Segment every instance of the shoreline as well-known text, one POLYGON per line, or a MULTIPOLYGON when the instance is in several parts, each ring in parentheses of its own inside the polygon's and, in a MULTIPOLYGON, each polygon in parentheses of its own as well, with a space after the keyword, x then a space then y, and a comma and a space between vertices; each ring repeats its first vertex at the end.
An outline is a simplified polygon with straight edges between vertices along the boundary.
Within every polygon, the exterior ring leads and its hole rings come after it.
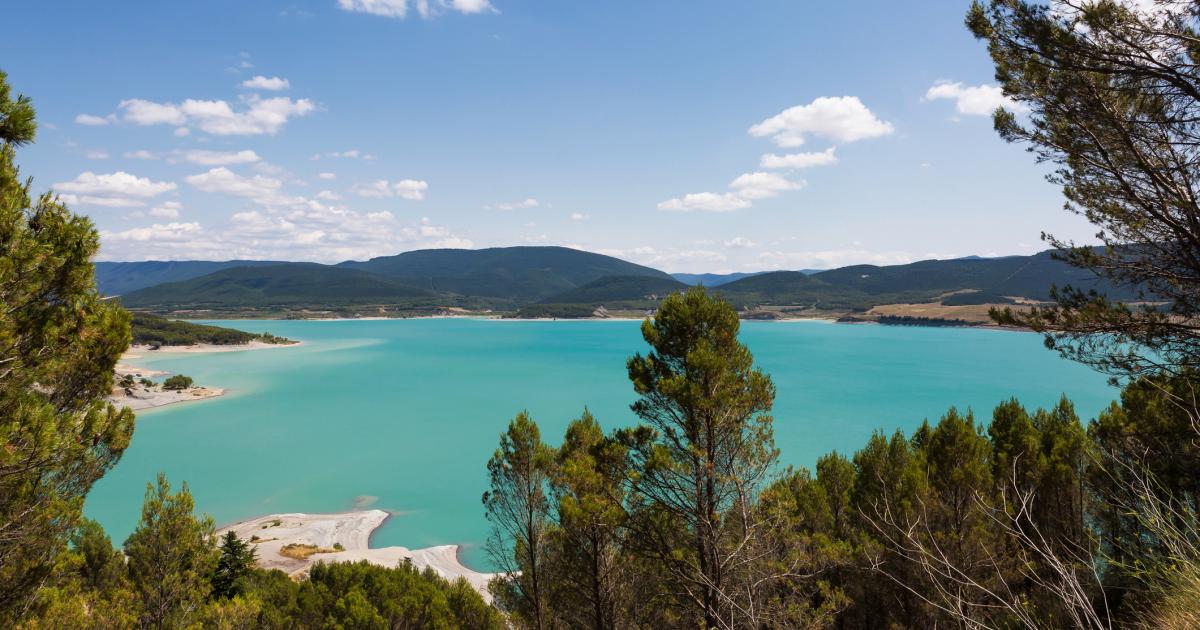
POLYGON ((407 560, 418 570, 430 569, 451 582, 462 577, 490 604, 491 598, 486 585, 496 575, 477 571, 464 564, 461 557, 462 544, 454 544, 415 549, 400 546, 372 547, 371 542, 375 534, 393 515, 379 508, 332 513, 280 513, 255 517, 224 526, 216 530, 217 537, 231 531, 254 546, 258 554, 257 564, 262 568, 282 570, 294 579, 304 578, 316 562, 351 562, 366 561, 372 564, 392 568, 407 560), (303 559, 281 555, 282 547, 293 544, 309 545, 328 550, 314 553, 303 559), (337 544, 342 548, 335 551, 337 544))
MULTIPOLYGON (((109 402, 118 407, 127 407, 134 411, 146 411, 180 403, 210 400, 224 395, 228 392, 227 388, 200 385, 195 385, 183 390, 163 390, 160 383, 150 388, 139 384, 127 390, 114 384, 113 390, 108 397, 109 402)), ((139 377, 168 376, 170 372, 139 367, 132 362, 145 357, 149 353, 176 354, 180 355, 219 352, 250 351, 282 347, 295 347, 303 344, 299 341, 288 344, 271 344, 259 341, 252 341, 245 344, 220 345, 214 344, 197 344, 189 346, 162 346, 155 350, 147 345, 131 345, 122 355, 114 369, 115 375, 119 378, 128 375, 139 377)))

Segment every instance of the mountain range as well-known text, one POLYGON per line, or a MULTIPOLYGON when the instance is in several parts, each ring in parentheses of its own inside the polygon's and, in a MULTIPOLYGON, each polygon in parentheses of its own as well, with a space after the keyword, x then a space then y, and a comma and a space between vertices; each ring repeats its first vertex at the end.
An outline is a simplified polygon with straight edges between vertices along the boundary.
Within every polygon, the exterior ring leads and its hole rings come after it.
POLYGON ((510 247, 475 250, 434 249, 335 264, 260 261, 95 263, 101 293, 117 296, 131 309, 163 313, 212 312, 282 316, 297 311, 333 311, 348 314, 418 314, 449 309, 514 313, 530 317, 587 317, 600 310, 646 312, 666 295, 695 283, 706 285, 745 311, 773 309, 779 312, 862 313, 880 305, 934 303, 947 307, 1047 300, 1052 285, 1101 290, 1114 299, 1136 299, 1131 290, 1119 290, 1097 279, 1091 272, 1070 267, 1047 251, 1035 255, 926 261, 894 266, 857 265, 830 270, 777 271, 747 274, 672 274, 608 256, 562 247, 510 247))

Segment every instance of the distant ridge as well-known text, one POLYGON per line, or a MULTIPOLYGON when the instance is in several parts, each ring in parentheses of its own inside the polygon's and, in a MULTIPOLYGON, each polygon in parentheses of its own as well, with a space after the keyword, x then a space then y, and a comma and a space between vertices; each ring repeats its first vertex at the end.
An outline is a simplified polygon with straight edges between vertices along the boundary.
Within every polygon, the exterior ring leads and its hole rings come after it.
POLYGON ((536 301, 608 276, 643 276, 670 279, 669 275, 661 271, 608 256, 564 247, 541 246, 479 249, 475 250, 451 249, 416 250, 393 256, 379 257, 362 262, 343 262, 338 267, 362 270, 395 279, 405 284, 440 293, 508 299, 523 302, 536 301))
POLYGON ((163 284, 135 291, 121 297, 122 303, 130 308, 151 307, 167 310, 249 307, 253 308, 343 305, 369 303, 392 303, 396 301, 432 297, 432 292, 407 286, 394 280, 366 272, 311 263, 281 263, 273 265, 233 267, 191 279, 163 284))
POLYGON ((279 261, 231 260, 227 261, 152 261, 130 262, 95 262, 95 271, 97 286, 102 294, 111 296, 124 294, 154 285, 191 279, 228 268, 246 266, 258 266, 283 264, 279 261))

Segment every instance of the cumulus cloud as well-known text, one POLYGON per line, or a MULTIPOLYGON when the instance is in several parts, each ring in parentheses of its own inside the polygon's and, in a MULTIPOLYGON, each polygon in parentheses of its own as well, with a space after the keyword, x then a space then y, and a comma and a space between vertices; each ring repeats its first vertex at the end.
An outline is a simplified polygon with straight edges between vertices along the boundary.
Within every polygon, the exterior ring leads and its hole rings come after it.
POLYGON ((150 216, 162 218, 176 219, 179 218, 182 207, 181 203, 174 201, 167 201, 153 208, 149 212, 150 216))
POLYGON ((705 192, 688 194, 678 198, 673 198, 656 204, 659 210, 685 212, 696 211, 719 212, 728 212, 752 207, 754 201, 774 197, 783 192, 801 189, 806 184, 801 181, 793 181, 774 173, 764 172, 754 172, 740 175, 729 184, 733 192, 721 193, 705 192))
POLYGON ((380 179, 373 182, 356 185, 350 190, 359 196, 371 198, 385 198, 398 197, 409 200, 419 201, 424 199, 428 184, 423 180, 405 179, 394 182, 380 179))
MULTIPOLYGON (((415 0, 411 4, 422 18, 432 17, 442 10, 447 10, 465 14, 477 14, 489 12, 498 12, 489 0, 415 0)), ((407 16, 410 4, 407 0, 338 0, 339 7, 345 11, 358 12, 391 18, 402 19, 407 16)))
POLYGON ((678 198, 674 198, 658 203, 657 208, 664 211, 679 211, 684 212, 693 211, 726 212, 747 208, 753 205, 750 201, 733 193, 727 193, 721 194, 709 192, 690 193, 678 198))
POLYGON ((125 121, 144 126, 164 124, 176 127, 176 135, 187 135, 187 129, 193 127, 213 135, 275 135, 291 118, 304 116, 316 110, 316 105, 308 99, 294 100, 288 97, 263 98, 257 95, 251 95, 243 99, 244 108, 238 111, 226 101, 189 99, 179 103, 161 103, 139 99, 129 99, 121 102, 118 107, 125 121))
POLYGON ((133 207, 145 205, 144 200, 176 189, 177 185, 172 182, 156 182, 144 177, 139 177, 123 171, 105 174, 97 174, 87 170, 73 180, 54 184, 54 189, 67 194, 61 196, 64 202, 110 207, 133 207))
POLYGON ((985 116, 991 114, 998 108, 1002 107, 1013 112, 1024 112, 1029 110, 1026 106, 1006 97, 999 86, 983 84, 976 86, 966 86, 962 83, 942 80, 934 83, 926 92, 923 101, 942 100, 951 100, 955 102, 956 111, 961 114, 985 116))
POLYGON ((529 197, 519 201, 498 203, 484 206, 485 209, 491 209, 503 211, 509 211, 519 209, 527 209, 539 207, 540 203, 536 198, 529 197))
POLYGON ((748 132, 755 137, 771 137, 777 146, 788 148, 802 146, 808 134, 841 143, 845 143, 888 135, 894 132, 893 124, 878 119, 857 97, 851 96, 837 97, 819 97, 807 105, 794 106, 751 127, 748 132))
POLYGON ((836 147, 830 147, 820 152, 793 153, 782 155, 771 153, 763 155, 760 160, 760 167, 771 169, 800 169, 837 164, 838 160, 835 154, 836 147))
POLYGON ((187 162, 204 166, 216 166, 259 162, 261 158, 252 150, 230 151, 193 150, 179 151, 177 155, 187 162))
POLYGON ((735 237, 735 238, 725 241, 723 245, 727 248, 733 248, 737 249, 758 247, 758 243, 743 237, 735 237))
POLYGON ((739 197, 746 200, 755 200, 768 198, 776 196, 782 192, 798 190, 804 186, 804 182, 791 181, 784 177, 774 173, 762 172, 754 172, 741 175, 731 182, 730 187, 734 189, 739 197))
POLYGON ((112 120, 112 116, 104 117, 87 114, 80 114, 75 117, 75 122, 78 124, 88 126, 101 126, 108 125, 112 120))
POLYGON ((149 160, 157 159, 157 156, 153 153, 144 149, 126 152, 122 156, 128 159, 149 160))
POLYGON ((152 241, 157 244, 168 243, 185 243, 191 241, 201 230, 200 224, 196 222, 181 223, 177 221, 165 224, 156 224, 146 227, 133 228, 122 231, 101 231, 100 235, 103 243, 143 243, 152 241))
POLYGON ((912 253, 901 251, 888 251, 878 252, 857 248, 814 251, 769 251, 760 253, 758 259, 760 268, 769 269, 829 269, 858 264, 890 265, 911 263, 916 259, 912 253))
POLYGON ((288 197, 282 191, 282 180, 261 175, 255 175, 251 177, 242 176, 221 165, 206 172, 185 177, 187 183, 201 191, 222 194, 249 199, 264 205, 286 205, 298 202, 298 199, 288 197))
POLYGON ((286 79, 278 77, 266 77, 262 75, 257 75, 252 78, 242 81, 241 86, 246 88, 273 91, 278 91, 285 90, 290 88, 290 82, 286 79))
POLYGON ((336 174, 331 172, 321 172, 316 176, 320 179, 325 180, 331 180, 336 179, 336 174))

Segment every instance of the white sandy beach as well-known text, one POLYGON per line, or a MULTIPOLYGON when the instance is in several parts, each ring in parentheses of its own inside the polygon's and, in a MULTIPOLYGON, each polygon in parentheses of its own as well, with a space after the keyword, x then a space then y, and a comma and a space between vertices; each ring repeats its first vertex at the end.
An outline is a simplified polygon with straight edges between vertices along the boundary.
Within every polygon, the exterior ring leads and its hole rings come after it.
MULTIPOLYGON (((125 406, 135 411, 165 406, 170 404, 210 399, 223 395, 227 391, 221 387, 196 386, 181 390, 163 390, 160 385, 146 387, 139 383, 128 389, 114 387, 108 401, 117 406, 125 406)), ((169 372, 141 368, 131 363, 149 354, 181 354, 259 350, 299 346, 300 342, 289 344, 272 344, 259 341, 253 341, 245 344, 233 345, 199 344, 187 346, 162 346, 157 350, 145 345, 132 345, 122 356, 114 371, 118 380, 127 375, 131 375, 138 379, 143 377, 168 376, 169 372)))
POLYGON ((490 603, 487 585, 494 575, 475 571, 460 563, 457 557, 458 545, 445 545, 413 550, 403 547, 369 548, 370 534, 388 518, 388 512, 375 509, 331 514, 286 513, 262 516, 219 529, 218 536, 232 530, 241 538, 253 541, 258 553, 258 566, 269 569, 279 569, 294 577, 304 576, 315 562, 354 562, 364 560, 380 566, 395 567, 408 558, 417 569, 431 568, 448 581, 463 577, 490 603), (280 550, 287 544, 304 544, 332 550, 339 543, 344 550, 316 553, 303 560, 282 556, 280 550))

